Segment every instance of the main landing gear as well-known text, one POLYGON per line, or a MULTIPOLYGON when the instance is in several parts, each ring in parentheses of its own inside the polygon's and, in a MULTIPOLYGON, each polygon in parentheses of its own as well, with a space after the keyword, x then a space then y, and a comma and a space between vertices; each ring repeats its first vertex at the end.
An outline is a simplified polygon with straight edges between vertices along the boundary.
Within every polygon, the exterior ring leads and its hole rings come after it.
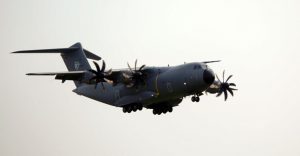
POLYGON ((153 108, 153 114, 156 115, 161 115, 162 113, 166 114, 168 112, 172 112, 173 111, 173 107, 159 107, 157 108, 153 108))
POLYGON ((135 112, 138 110, 141 111, 143 109, 143 105, 141 104, 132 104, 130 105, 124 106, 123 108, 123 112, 126 113, 131 113, 132 111, 135 112))
POLYGON ((200 97, 198 95, 194 95, 193 97, 192 95, 191 101, 194 102, 199 102, 200 101, 200 97))

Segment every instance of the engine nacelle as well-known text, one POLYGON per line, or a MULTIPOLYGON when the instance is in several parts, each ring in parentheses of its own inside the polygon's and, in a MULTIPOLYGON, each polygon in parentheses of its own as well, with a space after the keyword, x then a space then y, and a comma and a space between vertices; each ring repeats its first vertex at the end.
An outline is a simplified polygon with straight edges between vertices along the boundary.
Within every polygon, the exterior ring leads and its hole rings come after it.
POLYGON ((215 81, 207 88, 205 92, 207 92, 213 94, 218 93, 220 89, 221 85, 221 82, 217 80, 215 81))

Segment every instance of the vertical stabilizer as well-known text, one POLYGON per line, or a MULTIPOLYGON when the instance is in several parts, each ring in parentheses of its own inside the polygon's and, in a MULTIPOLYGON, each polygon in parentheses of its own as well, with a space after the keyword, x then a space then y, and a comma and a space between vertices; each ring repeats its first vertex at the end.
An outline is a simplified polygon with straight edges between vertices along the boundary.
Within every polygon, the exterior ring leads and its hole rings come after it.
MULTIPOLYGON (((80 43, 76 43, 69 48, 71 49, 75 49, 73 52, 69 53, 61 53, 61 55, 66 66, 69 72, 70 71, 80 71, 87 70, 91 69, 91 68, 86 57, 86 56, 80 43)), ((77 87, 81 84, 77 81, 74 81, 74 82, 77 87)))
POLYGON ((91 69, 91 68, 86 57, 86 56, 80 43, 76 43, 69 48, 71 49, 75 49, 70 53, 61 53, 61 55, 66 66, 69 71, 76 71, 87 70, 91 69))

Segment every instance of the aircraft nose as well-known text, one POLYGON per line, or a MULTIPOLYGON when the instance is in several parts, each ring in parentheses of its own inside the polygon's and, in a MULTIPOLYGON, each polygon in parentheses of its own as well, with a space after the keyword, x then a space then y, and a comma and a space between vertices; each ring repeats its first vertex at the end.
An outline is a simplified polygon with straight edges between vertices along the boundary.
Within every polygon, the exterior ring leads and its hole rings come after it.
POLYGON ((215 78, 215 76, 212 70, 210 69, 205 69, 203 73, 203 78, 204 82, 208 84, 212 84, 214 82, 215 78))

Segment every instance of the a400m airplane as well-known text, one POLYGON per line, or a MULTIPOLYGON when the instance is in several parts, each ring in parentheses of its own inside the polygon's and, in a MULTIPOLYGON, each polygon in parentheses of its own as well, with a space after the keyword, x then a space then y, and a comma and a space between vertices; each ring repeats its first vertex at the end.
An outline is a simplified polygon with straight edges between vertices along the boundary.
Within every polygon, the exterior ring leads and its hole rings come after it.
POLYGON ((92 69, 87 59, 98 60, 102 58, 82 48, 81 43, 77 43, 68 48, 51 49, 29 50, 17 51, 12 53, 60 53, 65 64, 69 72, 30 73, 26 75, 55 75, 55 78, 63 81, 70 80, 74 81, 76 87, 73 92, 110 105, 123 108, 123 113, 128 113, 135 112, 144 108, 153 109, 153 114, 158 115, 173 111, 173 107, 178 106, 182 101, 184 97, 192 95, 191 101, 195 102, 199 102, 199 96, 203 95, 203 92, 214 94, 218 97, 224 92, 225 102, 229 92, 233 97, 233 90, 238 90, 234 88, 237 85, 228 82, 232 75, 230 75, 225 81, 224 76, 224 71, 222 82, 216 74, 217 79, 215 79, 215 73, 206 65, 209 63, 218 62, 220 61, 214 61, 187 63, 178 66, 156 67, 147 67, 144 65, 137 67, 137 59, 133 68, 128 64, 128 69, 116 70, 106 70, 106 65, 103 60, 101 69, 98 64, 94 61, 93 62, 97 70, 92 69))

